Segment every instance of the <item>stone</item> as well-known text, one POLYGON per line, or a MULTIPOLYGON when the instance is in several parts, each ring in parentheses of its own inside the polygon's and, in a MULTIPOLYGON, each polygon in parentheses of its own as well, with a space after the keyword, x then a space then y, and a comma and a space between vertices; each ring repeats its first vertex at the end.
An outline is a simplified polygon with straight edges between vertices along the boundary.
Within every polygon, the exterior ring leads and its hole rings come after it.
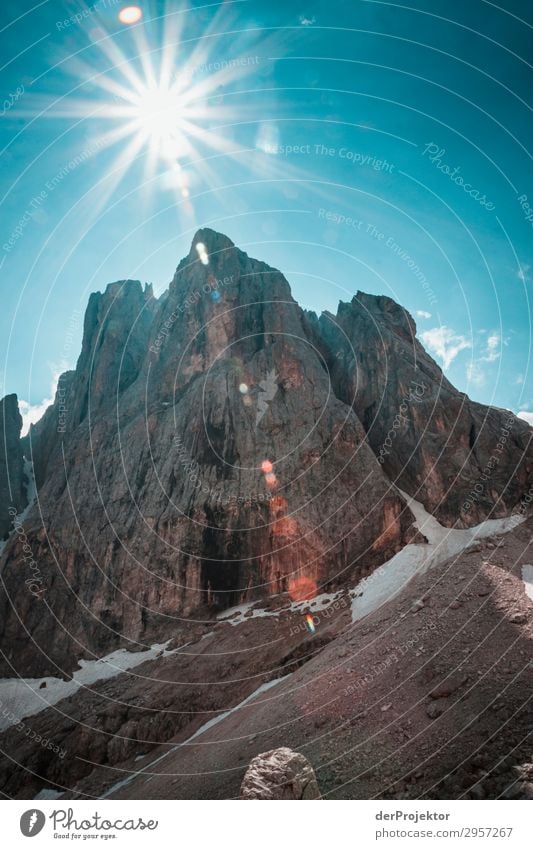
POLYGON ((445 711, 445 706, 441 703, 434 702, 430 702, 426 707, 426 713, 429 718, 434 719, 440 716, 445 711))
POLYGON ((516 612, 509 617, 509 621, 513 624, 524 624, 528 621, 528 617, 526 613, 516 612))
POLYGON ((247 800, 257 799, 268 800, 307 800, 320 799, 320 792, 314 771, 306 757, 286 747, 282 747, 257 755, 250 763, 241 785, 239 798, 247 800))
POLYGON ((453 673, 444 681, 433 688, 429 694, 431 698, 435 700, 445 698, 457 692, 468 680, 468 676, 463 673, 457 672, 459 673, 453 673))

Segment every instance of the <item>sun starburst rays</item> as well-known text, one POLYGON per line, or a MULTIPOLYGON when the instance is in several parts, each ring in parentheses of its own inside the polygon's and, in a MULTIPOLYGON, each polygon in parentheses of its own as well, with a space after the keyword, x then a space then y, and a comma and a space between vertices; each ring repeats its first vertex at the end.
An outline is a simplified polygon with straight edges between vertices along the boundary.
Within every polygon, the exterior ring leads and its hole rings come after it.
POLYGON ((223 187, 241 169, 250 167, 256 179, 294 177, 295 168, 280 158, 255 155, 254 145, 241 141, 251 134, 247 128, 262 120, 263 110, 260 98, 252 99, 247 96, 253 89, 253 65, 230 57, 239 55, 239 40, 234 40, 232 54, 222 59, 220 54, 219 18, 217 13, 198 38, 183 40, 184 16, 172 15, 165 19, 163 32, 155 26, 136 25, 126 31, 108 34, 99 28, 89 52, 78 50, 62 68, 70 74, 72 83, 63 93, 50 96, 33 94, 25 100, 32 119, 76 119, 72 132, 84 129, 84 143, 103 165, 95 184, 87 193, 88 225, 97 219, 110 201, 119 202, 117 188, 129 173, 125 194, 140 191, 144 208, 153 207, 161 191, 170 191, 175 195, 177 215, 190 225, 201 197, 223 187), (245 77, 250 77, 250 87, 238 85, 245 77), (91 55, 91 62, 81 57, 91 55), (219 167, 222 159, 227 167, 219 167))
POLYGON ((68 65, 74 83, 67 93, 54 98, 33 97, 32 117, 63 119, 70 118, 85 119, 88 138, 99 153, 116 147, 116 155, 106 161, 107 172, 99 182, 98 201, 93 210, 97 214, 129 170, 139 166, 143 171, 143 184, 151 191, 158 173, 171 175, 166 187, 173 185, 180 204, 190 210, 190 203, 183 203, 190 193, 182 172, 187 160, 194 160, 198 184, 212 176, 210 169, 202 167, 202 159, 214 151, 230 155, 235 145, 221 138, 215 124, 229 123, 237 117, 236 107, 230 108, 221 104, 218 95, 219 89, 244 73, 238 65, 221 73, 209 74, 210 50, 217 47, 217 39, 212 37, 213 21, 191 52, 188 43, 181 43, 183 20, 173 16, 166 23, 162 40, 152 45, 143 26, 133 27, 122 44, 123 32, 114 37, 103 32, 94 46, 102 56, 91 64, 77 55, 68 65))

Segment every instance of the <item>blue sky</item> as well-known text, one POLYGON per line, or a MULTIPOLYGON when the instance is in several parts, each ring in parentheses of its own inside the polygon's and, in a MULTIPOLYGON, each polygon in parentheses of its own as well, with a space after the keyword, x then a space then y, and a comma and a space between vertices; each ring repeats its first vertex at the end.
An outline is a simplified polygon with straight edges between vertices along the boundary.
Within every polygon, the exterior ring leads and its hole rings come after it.
POLYGON ((50 395, 57 372, 75 365, 81 342, 82 318, 89 293, 116 279, 134 278, 152 282, 158 295, 166 288, 197 227, 207 225, 224 232, 249 253, 283 270, 302 306, 332 310, 359 290, 389 295, 409 309, 417 320, 419 336, 456 386, 477 400, 518 411, 533 412, 533 381, 530 367, 533 197, 530 156, 533 16, 529 2, 507 0, 501 9, 486 0, 455 4, 439 0, 413 0, 416 6, 366 0, 309 3, 251 0, 223 3, 142 2, 140 23, 128 26, 118 20, 125 3, 19 2, 0 11, 4 101, 0 111, 2 198, 0 357, 1 394, 17 391, 27 417, 35 418, 50 395), (169 86, 177 85, 179 109, 169 141, 167 124, 156 131, 147 111, 159 96, 161 66, 169 86))

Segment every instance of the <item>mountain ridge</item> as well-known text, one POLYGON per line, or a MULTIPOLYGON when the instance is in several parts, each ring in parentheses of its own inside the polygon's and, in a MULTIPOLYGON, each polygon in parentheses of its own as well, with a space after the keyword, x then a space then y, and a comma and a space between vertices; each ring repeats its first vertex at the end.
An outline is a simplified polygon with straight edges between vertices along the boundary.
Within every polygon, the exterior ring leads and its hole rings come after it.
POLYGON ((531 429, 514 416, 504 460, 498 459, 467 510, 461 510, 495 451, 505 415, 472 402, 450 384, 416 338, 416 324, 407 311, 388 297, 357 293, 350 303, 340 302, 336 315, 301 310, 281 272, 241 251, 228 237, 204 227, 195 233, 188 255, 180 262, 165 297, 154 299, 152 289, 136 281, 117 281, 89 298, 81 353, 75 370, 60 377, 61 394, 21 443, 32 459, 39 491, 39 509, 30 510, 25 526, 47 590, 40 606, 20 589, 16 540, 10 538, 3 553, 2 637, 10 648, 2 672, 10 676, 11 663, 27 674, 73 670, 79 658, 105 653, 129 641, 143 643, 162 639, 186 617, 209 620, 218 609, 266 596, 304 596, 359 580, 417 536, 411 513, 399 489, 417 497, 445 524, 467 528, 490 516, 505 516, 518 506, 532 476, 531 429), (34 651, 35 643, 46 643, 54 635, 50 657, 34 651), (67 410, 59 426, 59 403, 67 410))

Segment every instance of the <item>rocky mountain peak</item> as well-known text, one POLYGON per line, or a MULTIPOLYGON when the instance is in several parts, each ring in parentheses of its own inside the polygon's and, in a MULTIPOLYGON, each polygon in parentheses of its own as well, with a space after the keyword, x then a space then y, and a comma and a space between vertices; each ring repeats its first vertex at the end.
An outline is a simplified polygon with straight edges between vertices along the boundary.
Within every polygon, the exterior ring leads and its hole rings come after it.
POLYGON ((12 393, 3 397, 0 401, 0 405, 2 417, 2 422, 5 428, 9 427, 13 425, 20 430, 22 427, 22 418, 20 414, 18 402, 18 397, 16 393, 12 393))
POLYGON ((390 297, 385 295, 374 295, 358 291, 350 303, 339 302, 338 315, 347 316, 352 315, 352 320, 361 317, 362 321, 369 318, 377 324, 384 324, 392 330, 407 340, 414 340, 417 330, 415 321, 409 312, 390 297))
POLYGON ((198 230, 194 236, 191 245, 190 253, 198 249, 195 247, 199 244, 203 244, 207 251, 208 255, 210 255, 235 248, 235 245, 230 238, 224 234, 206 227, 198 230))
POLYGON ((532 446, 527 426, 510 413, 474 403, 447 380, 441 369, 416 338, 416 324, 408 312, 387 296, 374 296, 358 292, 351 302, 340 304, 336 318, 323 313, 319 321, 321 332, 334 356, 332 360, 332 381, 336 394, 347 403, 352 399, 354 408, 366 431, 369 442, 388 476, 404 490, 415 496, 445 524, 465 526, 477 523, 487 516, 504 516, 518 503, 532 471, 532 446), (505 437, 505 461, 499 461, 502 433, 505 437))
POLYGON ((96 415, 100 407, 120 394, 134 382, 139 373, 145 358, 152 319, 157 306, 151 286, 143 287, 140 281, 127 279, 110 283, 103 293, 98 292, 91 294, 85 316, 82 349, 76 368, 76 376, 69 401, 71 426, 76 426, 85 419, 90 409, 92 415, 96 415))
MULTIPOLYGON (((176 616, 211 617, 214 611, 268 596, 287 596, 293 600, 358 582, 416 536, 411 510, 400 490, 418 499, 446 525, 471 525, 488 516, 503 516, 519 503, 532 476, 531 430, 510 414, 473 404, 454 388, 415 337, 416 327, 409 313, 388 297, 358 293, 349 304, 340 303, 337 315, 305 313, 293 298, 283 273, 249 256, 224 235, 204 227, 195 234, 189 254, 180 262, 167 295, 158 300, 138 281, 117 281, 89 298, 81 353, 75 371, 62 377, 56 402, 31 432, 30 445, 39 487, 39 512, 29 513, 28 536, 41 565, 51 614, 19 594, 16 558, 9 543, 4 553, 3 576, 10 595, 19 605, 0 600, 6 630, 21 667, 30 670, 37 661, 20 632, 20 620, 36 640, 44 630, 54 634, 55 659, 74 666, 81 646, 101 654, 123 639, 165 638, 176 616), (488 476, 485 471, 507 426, 506 453, 488 476), (74 600, 64 592, 65 570, 75 591, 74 600), (65 552, 66 563, 57 564, 55 551, 65 552)), ((20 443, 16 434, 11 453, 20 469, 20 443)))

